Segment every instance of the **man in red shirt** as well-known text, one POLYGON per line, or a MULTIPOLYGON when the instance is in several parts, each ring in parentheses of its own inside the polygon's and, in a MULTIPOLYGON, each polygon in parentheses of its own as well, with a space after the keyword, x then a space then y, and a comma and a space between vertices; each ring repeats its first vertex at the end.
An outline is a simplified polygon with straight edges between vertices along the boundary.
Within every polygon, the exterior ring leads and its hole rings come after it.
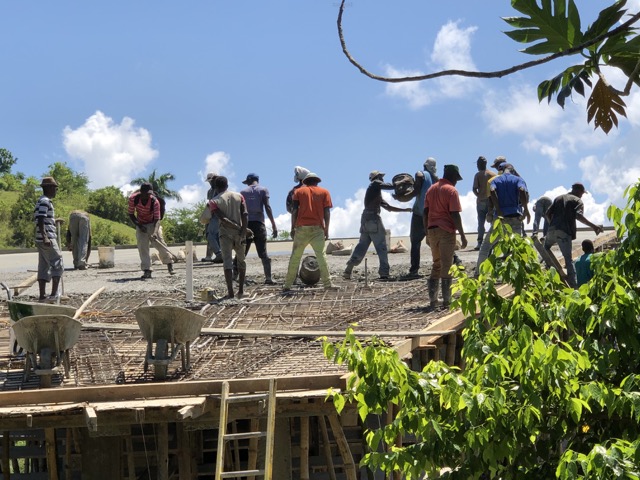
POLYGON ((442 284, 443 307, 448 307, 451 299, 451 289, 452 278, 449 272, 452 265, 456 246, 456 230, 460 233, 462 250, 466 247, 467 241, 464 233, 460 214, 461 206, 458 193, 455 186, 462 178, 456 165, 444 165, 444 177, 429 188, 425 197, 424 220, 424 225, 432 255, 433 262, 431 275, 428 281, 428 290, 431 309, 437 306, 437 297, 440 280, 442 284))
POLYGON ((325 289, 337 290, 331 283, 324 250, 325 240, 329 238, 330 211, 332 204, 329 191, 317 185, 322 181, 315 173, 308 173, 303 181, 303 186, 295 190, 293 197, 293 207, 291 227, 291 234, 293 238, 293 245, 286 278, 283 288, 284 293, 290 290, 297 274, 302 255, 307 245, 311 245, 315 253, 319 268, 322 282, 325 289))
POLYGON ((169 253, 167 246, 158 239, 157 233, 158 223, 161 217, 160 203, 153 194, 151 183, 144 182, 140 187, 139 191, 133 193, 128 200, 128 213, 131 220, 136 228, 136 235, 137 245, 141 262, 141 268, 143 272, 142 280, 152 278, 150 250, 150 246, 154 247, 158 250, 162 263, 167 264, 168 272, 173 276, 173 258, 169 253))

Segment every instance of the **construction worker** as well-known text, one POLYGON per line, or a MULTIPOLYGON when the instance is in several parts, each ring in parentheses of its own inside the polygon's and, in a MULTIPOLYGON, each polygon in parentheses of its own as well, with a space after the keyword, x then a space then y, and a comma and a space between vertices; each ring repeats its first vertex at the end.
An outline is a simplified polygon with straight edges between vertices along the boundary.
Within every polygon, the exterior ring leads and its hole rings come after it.
POLYGON ((154 196, 151 183, 146 182, 141 185, 139 190, 130 195, 128 202, 128 213, 131 220, 136 228, 136 237, 138 250, 141 261, 141 268, 143 271, 142 280, 151 279, 152 275, 150 251, 151 246, 155 247, 158 251, 162 263, 167 264, 168 271, 170 275, 174 275, 173 264, 173 257, 169 251, 167 246, 157 237, 157 225, 161 217, 160 201, 154 196))
POLYGON ((461 249, 467 248, 467 241, 463 228, 460 213, 462 209, 458 192, 455 187, 456 183, 462 179, 457 165, 445 165, 443 178, 439 179, 427 192, 425 199, 424 214, 424 225, 432 255, 433 264, 431 273, 428 283, 429 306, 433 309, 437 306, 437 298, 440 282, 442 286, 443 307, 449 307, 451 299, 451 288, 452 280, 450 269, 454 262, 454 255, 456 247, 456 230, 460 233, 461 249))
POLYGON ((254 173, 249 173, 243 183, 248 186, 239 192, 244 197, 248 215, 248 227, 253 233, 253 237, 248 239, 246 243, 245 256, 248 252, 253 241, 255 244, 258 255, 261 260, 265 277, 265 284, 273 285, 275 283, 272 278, 271 269, 271 260, 268 256, 267 251, 267 233, 265 223, 265 212, 271 223, 272 231, 272 238, 277 238, 278 232, 269 199, 270 198, 268 189, 259 184, 259 176, 254 173))
POLYGON ((307 174, 303 181, 303 186, 295 190, 293 197, 293 205, 291 225, 291 234, 293 238, 292 253, 290 257, 287 274, 283 288, 284 293, 289 292, 297 274, 302 255, 306 246, 311 245, 315 253, 323 285, 325 290, 335 290, 339 288, 332 285, 324 251, 325 240, 329 238, 330 211, 332 204, 329 191, 317 185, 322 181, 316 174, 311 172, 307 174))
POLYGON ((528 192, 526 184, 523 179, 513 173, 513 167, 504 161, 499 167, 501 174, 493 178, 489 185, 492 203, 495 208, 493 215, 492 224, 481 246, 478 257, 476 269, 476 274, 479 273, 481 264, 487 259, 496 242, 491 242, 490 238, 494 228, 494 223, 497 218, 500 218, 503 224, 509 225, 514 233, 521 235, 523 234, 523 218, 529 223, 531 218, 527 202, 528 196, 528 192))
POLYGON ((212 214, 216 216, 220 223, 220 239, 226 285, 228 293, 226 298, 234 298, 233 283, 233 252, 235 252, 238 272, 238 297, 242 297, 244 293, 244 284, 246 271, 245 254, 245 246, 248 224, 248 215, 244 198, 240 193, 229 191, 227 178, 223 176, 218 176, 215 181, 215 188, 218 193, 209 203, 212 214))
POLYGON ((552 200, 548 197, 542 195, 535 203, 533 207, 534 214, 533 229, 532 235, 535 236, 538 234, 539 230, 540 221, 543 220, 543 237, 547 236, 548 228, 548 222, 545 214, 547 210, 552 204, 552 200))
POLYGON ((478 172, 475 174, 472 187, 472 191, 477 198, 476 202, 477 220, 477 242, 474 250, 479 250, 482 244, 484 238, 486 218, 491 207, 490 194, 488 186, 490 180, 497 175, 491 170, 487 170, 487 161, 485 157, 479 156, 476 163, 478 172))
POLYGON ((74 269, 85 270, 87 267, 90 254, 92 241, 90 219, 89 214, 81 210, 75 210, 70 213, 68 228, 66 234, 66 242, 69 250, 72 251, 74 269))
POLYGON ((370 184, 366 191, 364 201, 364 209, 361 217, 360 234, 360 239, 347 263, 343 276, 344 279, 350 279, 354 267, 362 262, 372 241, 380 262, 378 271, 380 279, 390 279, 390 269, 388 258, 388 247, 386 243, 386 232, 380 214, 382 208, 391 212, 412 212, 412 208, 400 208, 389 205, 382 197, 382 190, 395 190, 394 184, 383 182, 384 173, 374 170, 369 175, 370 184))
MULTIPOLYGON (((221 252, 219 236, 219 220, 216 216, 211 216, 205 230, 207 241, 207 248, 205 257, 200 260, 204 262, 211 262, 219 264, 223 262, 221 252), (212 259, 212 255, 216 256, 212 259)), ((207 202, 213 199, 217 194, 215 187, 215 181, 217 177, 217 173, 209 172, 206 181, 211 185, 207 193, 207 202)))
POLYGON ((43 194, 35 204, 34 215, 36 228, 35 243, 38 250, 38 272, 37 276, 39 288, 39 300, 55 302, 59 299, 58 289, 64 269, 62 253, 58 244, 54 207, 51 200, 56 196, 58 185, 53 177, 44 177, 41 182, 43 194), (46 285, 50 281, 52 285, 50 297, 46 297, 46 285))
POLYGON ((584 206, 581 198, 587 191, 582 183, 576 183, 571 186, 571 191, 555 198, 551 206, 547 209, 546 216, 549 221, 549 229, 545 238, 544 247, 549 251, 553 245, 557 244, 565 260, 565 267, 567 271, 567 280, 570 287, 577 288, 576 270, 575 270, 572 255, 572 240, 575 240, 577 231, 576 220, 592 228, 597 235, 603 231, 603 226, 596 225, 584 217, 584 206))

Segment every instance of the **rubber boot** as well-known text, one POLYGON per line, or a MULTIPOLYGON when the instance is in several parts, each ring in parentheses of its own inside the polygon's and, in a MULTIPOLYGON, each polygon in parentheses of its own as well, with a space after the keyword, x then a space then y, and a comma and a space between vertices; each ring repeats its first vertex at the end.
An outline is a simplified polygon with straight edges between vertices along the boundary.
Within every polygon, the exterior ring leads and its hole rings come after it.
POLYGON ((275 283, 272 278, 271 267, 271 259, 269 258, 265 258, 261 259, 263 267, 265 278, 265 284, 271 285, 275 284, 275 283))
POLYGON ((450 305, 451 301, 451 292, 452 278, 442 278, 442 289, 443 307, 448 309, 450 305))
POLYGON ((437 304, 438 291, 440 279, 438 278, 429 278, 428 283, 428 292, 430 304, 430 308, 436 308, 437 304))
POLYGON ((168 265, 167 263, 168 273, 171 275, 175 275, 175 271, 173 269, 173 265, 174 264, 170 263, 168 265))
POLYGON ((353 265, 347 264, 347 265, 344 272, 343 273, 343 279, 347 280, 351 279, 352 272, 353 268, 353 265))

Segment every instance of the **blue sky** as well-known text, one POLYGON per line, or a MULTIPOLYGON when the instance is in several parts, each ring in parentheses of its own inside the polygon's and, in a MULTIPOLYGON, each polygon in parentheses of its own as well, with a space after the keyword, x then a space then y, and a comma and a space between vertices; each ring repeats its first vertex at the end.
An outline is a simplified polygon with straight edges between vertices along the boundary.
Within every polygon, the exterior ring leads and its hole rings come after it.
MULTIPOLYGON (((621 204, 623 188, 640 177, 640 98, 637 92, 626 98, 628 118, 607 136, 586 123, 585 99, 577 95, 564 107, 536 102, 537 83, 560 72, 564 64, 553 63, 497 80, 449 78, 411 84, 385 84, 365 77, 349 64, 341 51, 336 28, 338 0, 204 1, 179 2, 162 0, 96 2, 25 0, 0 3, 0 40, 3 70, 0 92, 0 145, 19 158, 14 170, 39 177, 52 162, 61 161, 88 175, 93 189, 112 184, 124 188, 131 179, 156 171, 173 173, 185 205, 204 198, 207 186, 203 181, 208 170, 224 174, 237 190, 248 172, 258 173, 262 184, 268 187, 279 227, 290 228, 283 200, 293 184, 293 167, 300 164, 319 174, 333 198, 331 237, 356 235, 369 170, 386 171, 388 180, 398 172, 416 173, 428 156, 436 157, 440 174, 445 163, 459 164, 464 180, 458 184, 463 204, 463 220, 466 230, 476 230, 474 198, 470 191, 477 157, 507 156, 527 182, 532 198, 563 193, 575 181, 583 181, 591 194, 584 197, 587 218, 603 223, 609 203, 621 204)), ((406 0, 401 2, 349 0, 344 19, 345 38, 353 56, 371 71, 383 75, 427 73, 445 68, 493 70, 530 60, 502 31, 509 29, 499 17, 515 15, 508 1, 461 0, 456 2, 406 0)), ((590 24, 609 0, 578 0, 583 25, 590 24)), ((408 234, 410 214, 384 214, 385 225, 396 235, 408 234)), ((613 70, 605 73, 615 86, 623 88, 622 78, 613 70)), ((640 0, 627 3, 633 13, 640 9, 640 0)))

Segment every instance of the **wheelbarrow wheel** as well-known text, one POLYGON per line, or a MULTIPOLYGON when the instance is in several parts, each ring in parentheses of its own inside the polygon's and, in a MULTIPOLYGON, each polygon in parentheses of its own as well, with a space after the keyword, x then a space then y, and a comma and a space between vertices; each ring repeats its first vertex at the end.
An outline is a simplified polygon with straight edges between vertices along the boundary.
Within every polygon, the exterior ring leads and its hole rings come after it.
MULTIPOLYGON (((43 348, 40 352, 40 363, 39 368, 43 370, 51 370, 53 366, 52 360, 53 358, 53 352, 48 348, 43 348)), ((52 383, 52 375, 40 375, 40 387, 45 388, 51 387, 52 383)))
MULTIPOLYGON (((156 345, 155 360, 168 360, 168 341, 165 339, 160 339, 156 341, 156 345)), ((157 380, 164 380, 167 375, 168 365, 156 363, 154 366, 154 378, 157 380)))

